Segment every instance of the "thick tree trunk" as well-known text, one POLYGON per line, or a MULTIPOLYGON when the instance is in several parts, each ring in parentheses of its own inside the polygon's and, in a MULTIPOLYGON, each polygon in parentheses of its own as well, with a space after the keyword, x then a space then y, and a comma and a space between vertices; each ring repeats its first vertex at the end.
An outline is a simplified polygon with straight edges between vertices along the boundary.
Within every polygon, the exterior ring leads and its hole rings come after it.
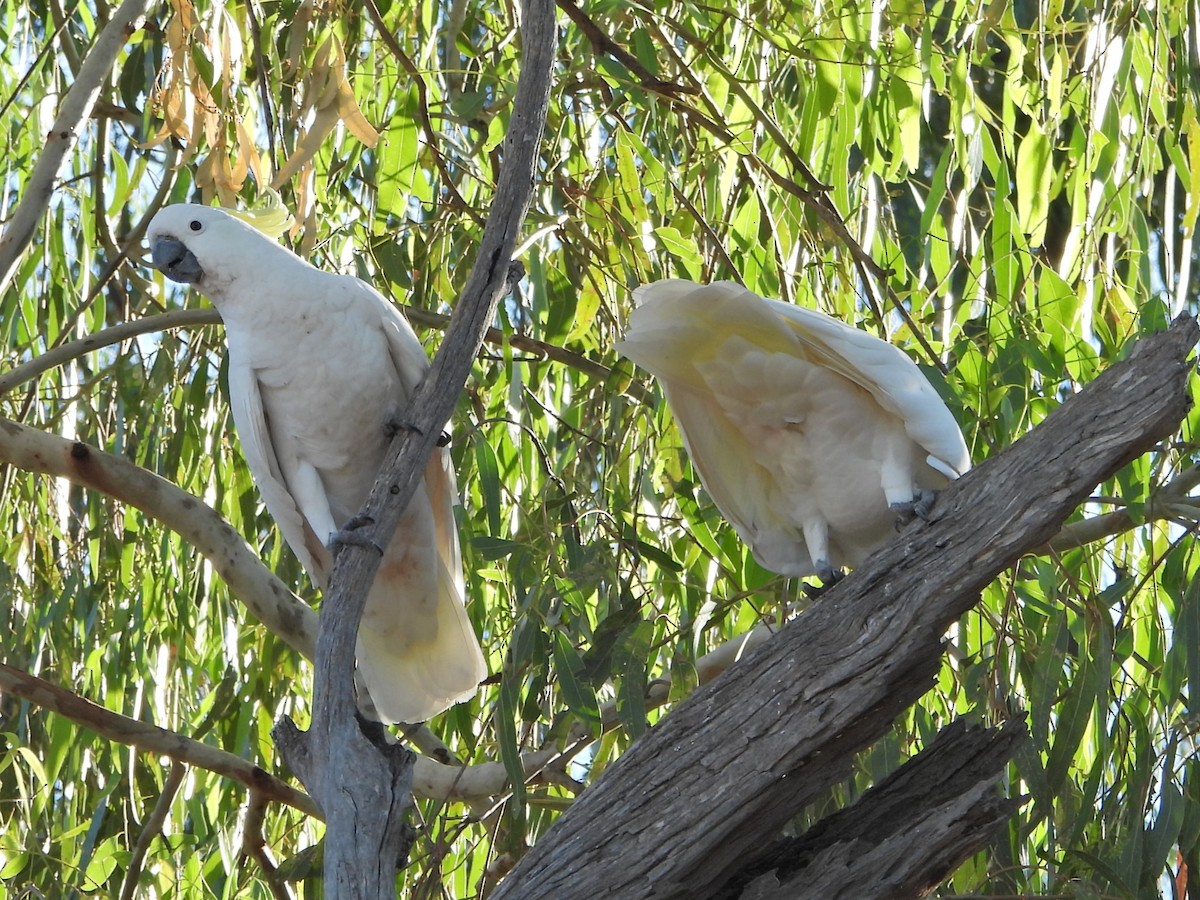
MULTIPOLYGON (((1009 449, 987 461, 942 493, 929 523, 917 523, 846 578, 777 635, 672 711, 604 773, 537 843, 494 893, 494 900, 578 897, 711 898, 741 874, 757 870, 787 820, 847 775, 853 756, 888 730, 894 718, 930 688, 940 663, 943 633, 976 602, 983 587, 1024 553, 1044 543, 1099 482, 1173 432, 1189 408, 1187 356, 1197 340, 1196 320, 1183 317, 1168 330, 1144 339, 1126 361, 1116 364, 1009 449)), ((943 841, 929 845, 913 833, 908 850, 914 874, 918 855, 929 858, 928 872, 962 850, 943 841)), ((811 865, 788 885, 787 896, 826 896, 811 865)), ((856 896, 915 896, 919 877, 898 887, 860 882, 856 896)), ((863 850, 843 840, 821 852, 826 865, 841 865, 863 850)), ((950 826, 964 809, 961 803, 941 817, 950 826)), ((977 791, 963 795, 965 803, 985 797, 977 791)), ((766 891, 772 886, 761 880, 753 890, 766 891)))

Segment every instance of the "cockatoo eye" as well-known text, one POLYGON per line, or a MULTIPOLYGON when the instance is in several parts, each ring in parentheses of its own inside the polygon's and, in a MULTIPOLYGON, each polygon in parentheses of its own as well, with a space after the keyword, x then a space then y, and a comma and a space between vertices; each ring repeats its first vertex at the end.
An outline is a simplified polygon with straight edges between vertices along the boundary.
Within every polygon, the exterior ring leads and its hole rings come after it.
POLYGON ((191 231, 196 232, 200 232, 203 228, 203 224, 198 220, 192 220, 189 225, 191 231))

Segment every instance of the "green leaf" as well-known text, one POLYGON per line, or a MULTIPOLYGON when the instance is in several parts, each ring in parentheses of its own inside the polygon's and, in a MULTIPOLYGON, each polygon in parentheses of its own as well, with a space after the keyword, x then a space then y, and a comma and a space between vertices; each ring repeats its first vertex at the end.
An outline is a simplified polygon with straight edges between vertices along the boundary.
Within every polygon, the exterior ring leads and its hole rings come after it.
POLYGON ((570 709, 582 718, 596 723, 600 722, 599 705, 595 690, 580 677, 584 669, 584 662, 578 651, 564 632, 556 629, 552 631, 552 647, 556 673, 558 677, 559 686, 570 709))
POLYGON ((630 737, 635 739, 645 732, 647 725, 645 700, 647 689, 647 658, 652 640, 653 630, 652 623, 642 620, 624 633, 613 654, 614 671, 620 675, 617 694, 617 706, 618 716, 630 737))
POLYGON ((1041 246, 1045 235, 1053 175, 1050 141, 1036 121, 1031 120, 1028 131, 1019 146, 1015 173, 1017 188, 1017 219, 1031 246, 1041 246))
MULTIPOLYGON (((501 533, 501 492, 498 462, 491 445, 478 433, 473 445, 479 487, 483 498, 490 536, 497 539, 501 533)), ((486 558, 499 558, 494 556, 486 557, 487 552, 496 552, 499 547, 489 550, 480 549, 486 558)), ((482 536, 476 536, 476 547, 479 548, 478 538, 482 536)))

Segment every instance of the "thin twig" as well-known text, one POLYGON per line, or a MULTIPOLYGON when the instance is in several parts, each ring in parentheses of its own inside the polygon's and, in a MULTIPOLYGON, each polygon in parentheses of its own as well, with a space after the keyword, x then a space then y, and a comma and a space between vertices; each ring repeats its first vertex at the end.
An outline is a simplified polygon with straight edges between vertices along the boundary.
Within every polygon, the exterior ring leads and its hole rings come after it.
MULTIPOLYGON (((220 324, 222 319, 214 307, 173 310, 118 324, 55 347, 0 375, 0 396, 54 368, 82 355, 138 336, 176 328, 220 324)), ((563 364, 602 381, 610 379, 613 369, 561 346, 521 335, 508 334, 490 326, 485 335, 485 342, 500 347, 507 345, 527 354, 563 364)), ((411 323, 444 331, 450 322, 450 316, 415 307, 397 304, 411 323)), ((652 392, 639 382, 633 381, 623 392, 632 398, 645 403, 652 402, 652 392)))
POLYGON ((132 900, 136 895, 137 883, 141 873, 145 857, 155 837, 160 834, 176 795, 183 782, 187 769, 184 763, 177 759, 173 759, 164 782, 162 790, 151 813, 147 818, 139 835, 131 854, 121 891, 121 900, 132 900))
POLYGON ((557 0, 556 4, 580 30, 592 45, 594 52, 612 57, 640 79, 640 85, 648 90, 668 96, 672 96, 682 93, 694 93, 696 89, 663 80, 650 71, 632 54, 619 45, 571 0, 557 0))
POLYGON ((263 878, 267 883, 275 900, 294 900, 294 896, 284 879, 280 877, 275 861, 271 857, 263 832, 263 826, 268 798, 260 792, 251 790, 243 828, 242 851, 246 856, 255 860, 261 869, 263 878))
POLYGON ((56 346, 0 375, 0 396, 54 368, 98 349, 143 335, 178 328, 220 323, 220 317, 213 308, 174 310, 125 322, 56 346))

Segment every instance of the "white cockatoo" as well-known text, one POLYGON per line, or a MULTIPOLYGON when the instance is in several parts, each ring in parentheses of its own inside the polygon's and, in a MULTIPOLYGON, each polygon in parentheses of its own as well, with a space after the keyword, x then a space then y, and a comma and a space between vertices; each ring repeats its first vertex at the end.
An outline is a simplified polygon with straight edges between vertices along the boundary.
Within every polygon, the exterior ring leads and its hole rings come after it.
MULTIPOLYGON (((228 347, 230 405, 246 460, 267 508, 316 585, 326 588, 332 562, 326 542, 360 511, 380 469, 394 429, 402 420, 409 398, 429 367, 427 355, 405 318, 373 288, 356 278, 319 270, 229 211, 184 203, 163 208, 151 221, 147 234, 154 265, 174 281, 192 284, 211 299, 224 320, 228 347)), ((420 722, 471 696, 487 673, 480 646, 464 606, 464 584, 453 505, 457 489, 447 449, 436 450, 384 556, 366 603, 358 636, 358 665, 378 713, 388 722, 420 722)))
POLYGON ((635 308, 619 352, 657 377, 703 486, 764 567, 789 576, 816 575, 828 585, 843 566, 856 566, 895 535, 896 520, 971 467, 966 444, 955 419, 918 367, 897 347, 819 312, 759 296, 730 281, 703 285, 681 280, 663 280, 634 290, 635 308))

